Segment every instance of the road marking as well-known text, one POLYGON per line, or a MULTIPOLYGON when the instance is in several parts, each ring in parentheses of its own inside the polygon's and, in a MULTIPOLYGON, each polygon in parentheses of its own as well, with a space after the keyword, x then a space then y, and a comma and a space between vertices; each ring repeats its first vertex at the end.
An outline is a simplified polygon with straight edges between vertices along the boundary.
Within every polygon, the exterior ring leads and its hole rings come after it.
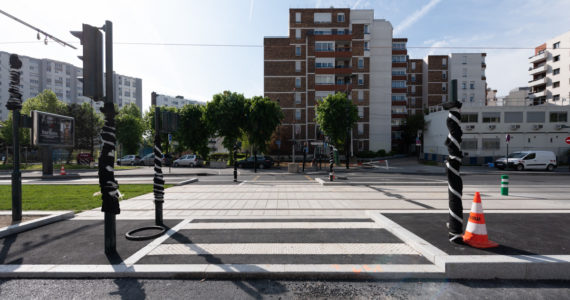
POLYGON ((240 186, 246 183, 247 181, 248 180, 244 181, 237 185, 240 186))
POLYGON ((313 181, 313 180, 310 176, 306 175, 304 175, 306 179, 307 178, 309 181, 313 181))
POLYGON ((256 181, 259 177, 260 179, 260 175, 256 176, 252 181, 256 181))
POLYGON ((153 249, 148 255, 241 255, 245 254, 250 255, 359 255, 383 255, 387 254, 400 255, 419 255, 416 251, 404 243, 234 243, 230 244, 225 243, 221 244, 162 244, 153 249))
POLYGON ((344 229, 362 229, 381 228, 380 224, 373 222, 242 222, 222 222, 218 223, 190 223, 183 227, 183 229, 323 229, 327 228, 344 229))

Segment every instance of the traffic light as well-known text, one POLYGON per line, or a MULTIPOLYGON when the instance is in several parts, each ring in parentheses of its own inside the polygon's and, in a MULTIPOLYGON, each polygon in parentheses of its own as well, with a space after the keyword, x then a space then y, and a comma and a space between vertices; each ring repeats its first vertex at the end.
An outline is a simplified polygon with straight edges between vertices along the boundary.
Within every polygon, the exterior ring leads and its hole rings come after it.
POLYGON ((104 96, 103 87, 103 80, 104 75, 103 70, 103 43, 102 34, 97 27, 83 24, 82 31, 71 31, 71 34, 80 39, 81 44, 83 47, 83 55, 78 57, 83 61, 83 77, 79 79, 83 84, 83 96, 89 97, 96 101, 103 101, 104 96))

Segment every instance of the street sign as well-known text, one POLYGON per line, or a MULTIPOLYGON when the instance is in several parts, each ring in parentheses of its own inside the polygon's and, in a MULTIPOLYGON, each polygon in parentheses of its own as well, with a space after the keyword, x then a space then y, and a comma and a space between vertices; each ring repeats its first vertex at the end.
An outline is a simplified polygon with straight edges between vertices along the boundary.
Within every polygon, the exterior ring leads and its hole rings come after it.
POLYGON ((172 141, 172 134, 168 134, 168 139, 170 144, 172 141))
POLYGON ((565 140, 566 143, 569 144, 570 144, 570 137, 567 137, 565 140))
POLYGON ((510 134, 507 134, 506 137, 506 141, 508 144, 511 138, 510 134))

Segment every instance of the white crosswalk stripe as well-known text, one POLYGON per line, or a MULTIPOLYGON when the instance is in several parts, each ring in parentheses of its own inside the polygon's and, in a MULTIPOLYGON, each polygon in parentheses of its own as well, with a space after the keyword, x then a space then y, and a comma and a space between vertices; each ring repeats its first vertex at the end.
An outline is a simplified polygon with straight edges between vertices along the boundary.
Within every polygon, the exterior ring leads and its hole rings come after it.
POLYGON ((358 229, 381 228, 377 223, 371 222, 296 222, 251 222, 253 223, 247 222, 242 223, 238 222, 233 222, 229 223, 189 223, 182 229, 358 229))

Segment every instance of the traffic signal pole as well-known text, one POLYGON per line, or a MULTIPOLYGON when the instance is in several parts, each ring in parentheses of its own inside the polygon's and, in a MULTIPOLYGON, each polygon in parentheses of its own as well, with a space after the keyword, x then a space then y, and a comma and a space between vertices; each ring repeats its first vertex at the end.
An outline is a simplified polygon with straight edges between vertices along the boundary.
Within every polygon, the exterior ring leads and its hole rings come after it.
POLYGON ((20 160, 19 134, 20 110, 22 108, 21 93, 19 88, 22 63, 17 54, 12 54, 9 61, 10 65, 10 85, 9 92, 10 96, 6 106, 8 110, 12 110, 13 116, 13 120, 12 124, 13 130, 13 161, 12 184, 12 222, 20 222, 22 218, 22 202, 21 183, 20 160))

